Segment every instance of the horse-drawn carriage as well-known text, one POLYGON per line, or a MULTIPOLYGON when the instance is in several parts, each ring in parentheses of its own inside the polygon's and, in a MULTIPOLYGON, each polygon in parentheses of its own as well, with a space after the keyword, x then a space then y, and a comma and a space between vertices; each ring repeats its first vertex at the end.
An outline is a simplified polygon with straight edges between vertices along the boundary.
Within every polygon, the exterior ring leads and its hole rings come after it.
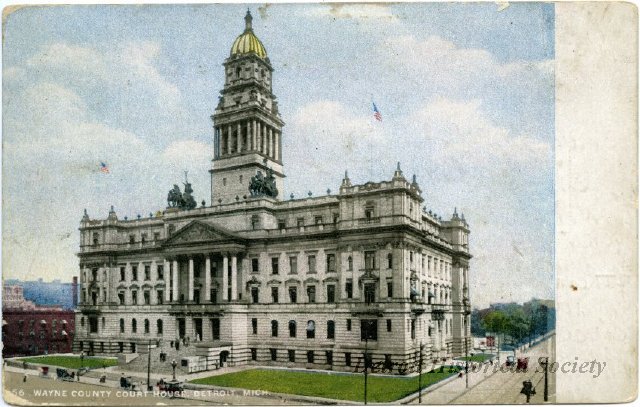
POLYGON ((62 368, 57 368, 56 371, 57 378, 60 380, 69 381, 74 381, 75 379, 75 372, 69 373, 66 369, 62 368))
POLYGON ((135 390, 136 388, 136 384, 132 381, 131 376, 122 376, 120 379, 120 386, 122 389, 129 390, 135 390))
POLYGON ((164 381, 166 380, 162 379, 157 382, 158 388, 160 392, 165 392, 171 397, 175 397, 181 395, 184 390, 183 383, 176 380, 164 381))

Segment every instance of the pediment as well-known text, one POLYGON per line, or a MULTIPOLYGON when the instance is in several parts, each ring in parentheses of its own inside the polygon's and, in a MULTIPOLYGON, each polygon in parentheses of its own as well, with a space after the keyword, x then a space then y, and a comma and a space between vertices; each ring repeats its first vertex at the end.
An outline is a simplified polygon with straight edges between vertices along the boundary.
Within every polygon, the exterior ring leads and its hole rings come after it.
POLYGON ((231 241, 237 241, 242 239, 230 233, 214 226, 200 221, 193 221, 177 231, 165 243, 165 245, 175 245, 197 243, 231 241))

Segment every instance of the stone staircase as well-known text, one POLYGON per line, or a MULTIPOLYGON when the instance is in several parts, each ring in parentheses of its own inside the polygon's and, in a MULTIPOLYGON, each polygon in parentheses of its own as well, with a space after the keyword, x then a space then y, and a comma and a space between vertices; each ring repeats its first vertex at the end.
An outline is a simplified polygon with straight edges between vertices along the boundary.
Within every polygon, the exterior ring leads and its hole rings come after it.
MULTIPOLYGON (((183 375, 188 373, 185 367, 180 367, 180 362, 183 357, 196 356, 196 348, 192 343, 188 346, 180 345, 179 351, 167 344, 160 347, 151 349, 151 371, 154 373, 166 373, 169 378, 172 374, 173 370, 171 364, 172 360, 176 360, 177 364, 176 371, 176 375, 183 375), (163 362, 160 361, 160 352, 166 353, 166 360, 163 362)), ((141 372, 146 372, 148 364, 148 354, 145 346, 140 345, 138 348, 139 352, 139 356, 127 364, 118 367, 118 370, 141 372)))

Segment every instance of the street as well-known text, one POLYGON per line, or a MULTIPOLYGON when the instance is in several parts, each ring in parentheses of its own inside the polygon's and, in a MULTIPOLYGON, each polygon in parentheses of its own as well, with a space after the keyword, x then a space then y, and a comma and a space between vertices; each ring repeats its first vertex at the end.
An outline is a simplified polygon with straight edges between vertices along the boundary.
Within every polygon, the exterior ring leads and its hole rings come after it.
MULTIPOLYGON (((544 378, 543 370, 538 363, 538 357, 549 356, 550 363, 555 361, 555 335, 526 351, 517 353, 518 357, 524 356, 529 358, 529 365, 526 372, 518 372, 506 369, 504 362, 507 352, 501 352, 502 370, 496 365, 483 365, 481 372, 469 372, 469 387, 467 391, 464 377, 456 379, 430 392, 423 394, 422 399, 422 404, 526 404, 526 396, 520 392, 526 379, 531 381, 537 393, 531 397, 530 403, 543 404, 544 378)), ((555 399, 555 374, 549 373, 548 379, 549 389, 548 402, 553 403, 555 399)), ((412 402, 417 404, 417 399, 412 402)))

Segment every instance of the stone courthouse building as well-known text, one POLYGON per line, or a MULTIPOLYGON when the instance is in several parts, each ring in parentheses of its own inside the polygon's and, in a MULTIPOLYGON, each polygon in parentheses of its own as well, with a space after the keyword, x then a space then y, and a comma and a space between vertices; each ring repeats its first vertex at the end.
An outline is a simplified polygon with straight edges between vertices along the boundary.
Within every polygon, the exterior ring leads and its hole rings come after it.
POLYGON ((468 287, 469 254, 468 245, 469 229, 463 215, 444 220, 423 208, 422 192, 414 176, 410 182, 399 168, 390 170, 390 180, 353 185, 346 173, 337 194, 299 199, 283 197, 285 169, 282 159, 283 123, 272 88, 273 69, 264 47, 253 31, 251 14, 246 13, 246 30, 236 39, 225 62, 225 84, 213 116, 214 137, 210 205, 188 205, 190 186, 181 199, 179 190, 169 197, 169 208, 150 218, 120 219, 112 208, 105 220, 92 219, 85 213, 80 226, 81 302, 77 310, 74 350, 97 354, 134 354, 145 351, 150 340, 174 351, 177 338, 192 345, 180 348, 176 355, 206 360, 202 366, 251 364, 311 367, 351 371, 367 348, 374 361, 390 364, 415 362, 422 344, 424 360, 462 355, 470 338, 468 287))

